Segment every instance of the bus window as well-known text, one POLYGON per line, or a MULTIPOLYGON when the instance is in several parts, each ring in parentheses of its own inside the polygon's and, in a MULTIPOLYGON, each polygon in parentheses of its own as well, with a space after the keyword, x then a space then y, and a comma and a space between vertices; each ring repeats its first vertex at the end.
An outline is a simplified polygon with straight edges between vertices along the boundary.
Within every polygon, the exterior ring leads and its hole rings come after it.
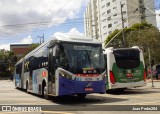
POLYGON ((68 67, 68 62, 65 52, 64 54, 64 50, 62 50, 62 52, 60 54, 60 66, 64 67, 66 70, 68 67))
POLYGON ((21 63, 17 65, 16 68, 16 72, 17 74, 21 74, 22 70, 22 63, 21 63))
POLYGON ((64 43, 63 45, 66 58, 67 58, 66 61, 68 70, 73 73, 83 73, 83 69, 86 68, 92 68, 96 69, 95 71, 96 73, 100 73, 104 72, 104 58, 102 54, 101 45, 97 45, 83 44, 83 45, 79 43, 77 45, 77 43, 73 45, 74 44, 68 43, 64 43))
POLYGON ((140 64, 140 54, 139 50, 131 49, 128 49, 124 50, 115 50, 113 51, 117 65, 119 68, 126 69, 132 69, 138 67, 140 64))
POLYGON ((59 66, 66 69, 68 65, 68 61, 66 55, 64 51, 64 47, 61 45, 57 45, 56 48, 56 54, 55 52, 56 62, 57 66, 59 66))

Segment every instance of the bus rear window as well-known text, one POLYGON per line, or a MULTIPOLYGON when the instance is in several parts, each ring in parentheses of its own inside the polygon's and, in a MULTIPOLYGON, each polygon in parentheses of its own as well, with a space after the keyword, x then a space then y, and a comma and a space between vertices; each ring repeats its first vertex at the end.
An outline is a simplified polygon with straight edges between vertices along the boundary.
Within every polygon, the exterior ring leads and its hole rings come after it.
POLYGON ((114 50, 113 52, 115 57, 116 63, 119 68, 126 69, 132 69, 138 67, 140 64, 140 51, 137 49, 124 49, 120 50, 121 49, 117 50, 114 50))

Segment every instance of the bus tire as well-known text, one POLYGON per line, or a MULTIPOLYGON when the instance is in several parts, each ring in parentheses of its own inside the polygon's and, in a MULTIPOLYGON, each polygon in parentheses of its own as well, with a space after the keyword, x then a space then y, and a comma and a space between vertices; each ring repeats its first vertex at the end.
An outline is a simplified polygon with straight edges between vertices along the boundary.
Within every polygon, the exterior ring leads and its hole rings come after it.
POLYGON ((50 98, 50 97, 47 92, 47 87, 46 85, 43 89, 43 97, 47 100, 51 99, 50 98))
POLYGON ((86 95, 87 94, 77 94, 78 98, 83 99, 85 99, 86 95))
POLYGON ((126 89, 127 88, 120 88, 115 90, 119 93, 123 93, 126 89))
POLYGON ((28 84, 28 80, 26 83, 26 92, 29 93, 28 84))
POLYGON ((50 98, 47 92, 48 90, 47 91, 47 86, 45 81, 43 81, 42 84, 42 97, 46 99, 47 100, 50 98))

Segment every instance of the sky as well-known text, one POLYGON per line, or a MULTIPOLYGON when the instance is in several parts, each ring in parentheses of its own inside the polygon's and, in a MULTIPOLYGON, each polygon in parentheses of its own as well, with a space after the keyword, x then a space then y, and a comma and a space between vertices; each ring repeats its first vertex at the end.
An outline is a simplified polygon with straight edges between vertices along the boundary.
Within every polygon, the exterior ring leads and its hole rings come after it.
MULTIPOLYGON (((72 33, 84 34, 84 23, 83 14, 87 5, 89 1, 90 0, 36 0, 0 0, 0 49, 4 49, 9 50, 10 48, 10 44, 22 44, 39 43, 40 41, 39 37, 41 37, 44 33, 44 37, 46 41, 50 37, 57 32, 72 33)), ((155 0, 156 12, 158 14, 160 14, 160 0, 155 0)), ((157 16, 157 25, 160 29, 160 16, 157 16)))
POLYGON ((157 20, 157 26, 160 30, 160 0, 155 0, 155 4, 157 17, 156 16, 157 20))

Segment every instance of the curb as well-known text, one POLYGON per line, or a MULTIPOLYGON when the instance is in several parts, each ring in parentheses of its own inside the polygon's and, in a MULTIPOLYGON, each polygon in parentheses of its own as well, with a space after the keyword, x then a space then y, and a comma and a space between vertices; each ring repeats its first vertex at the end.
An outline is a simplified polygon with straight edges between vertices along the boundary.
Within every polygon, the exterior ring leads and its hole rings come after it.
MULTIPOLYGON (((146 80, 146 82, 152 82, 152 81, 153 80, 150 79, 146 80)), ((154 78, 153 82, 154 82, 160 82, 160 80, 155 80, 154 78)))

